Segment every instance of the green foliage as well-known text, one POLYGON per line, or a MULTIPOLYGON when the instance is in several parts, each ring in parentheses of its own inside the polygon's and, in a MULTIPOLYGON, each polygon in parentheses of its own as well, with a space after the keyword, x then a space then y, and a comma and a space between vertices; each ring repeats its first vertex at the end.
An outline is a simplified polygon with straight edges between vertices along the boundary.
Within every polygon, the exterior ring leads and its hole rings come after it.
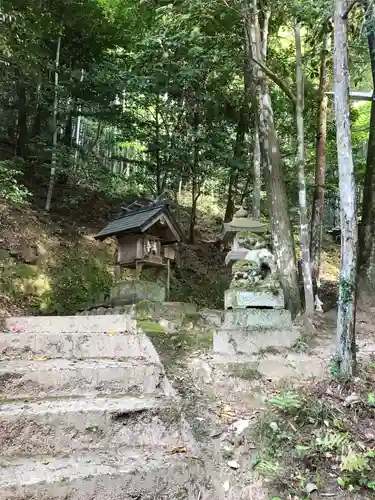
POLYGON ((337 355, 333 355, 330 361, 330 373, 333 378, 338 378, 340 374, 340 359, 337 355))
POLYGON ((282 466, 278 462, 264 459, 261 459, 255 466, 255 468, 260 475, 269 480, 273 480, 278 478, 282 475, 283 471, 282 466))
POLYGON ((350 281, 343 279, 345 278, 340 278, 339 285, 339 296, 341 301, 344 305, 345 306, 350 303, 352 302, 355 290, 355 284, 350 281))
POLYGON ((269 403, 276 408, 277 408, 286 412, 294 413, 302 407, 303 403, 298 393, 288 392, 275 397, 274 397, 269 400, 269 403))
POLYGON ((228 287, 228 278, 225 277, 215 276, 216 279, 214 283, 208 275, 203 275, 188 269, 177 269, 173 275, 171 282, 171 296, 173 296, 175 301, 188 302, 192 302, 200 306, 215 309, 222 309, 223 303, 224 292, 228 287))
POLYGON ((97 257, 89 254, 81 254, 79 248, 66 251, 62 254, 54 266, 49 268, 49 272, 51 279, 51 290, 49 293, 49 311, 58 314, 74 314, 80 308, 91 302, 93 298, 101 294, 109 292, 114 280, 113 275, 105 263, 97 257))
POLYGON ((259 371, 256 364, 248 363, 230 363, 226 366, 228 371, 231 376, 251 381, 252 380, 259 380, 263 378, 263 375, 259 371))
POLYGON ((26 202, 30 194, 28 190, 19 182, 19 178, 23 172, 17 169, 17 166, 10 162, 0 161, 0 197, 8 201, 13 203, 22 204, 26 202))
POLYGON ((352 491, 359 486, 375 491, 375 484, 373 474, 373 470, 370 466, 370 460, 375 457, 373 452, 363 453, 359 453, 349 449, 347 453, 341 457, 340 472, 340 476, 337 481, 340 487, 352 491))
MULTIPOLYGON (((343 416, 342 412, 338 413, 334 405, 335 401, 328 398, 321 401, 321 392, 309 393, 305 390, 301 392, 286 392, 272 398, 268 409, 255 426, 253 439, 258 440, 261 453, 256 456, 253 464, 256 470, 275 487, 277 492, 284 493, 285 497, 306 498, 313 492, 325 487, 324 483, 331 481, 332 471, 336 470, 339 462, 340 470, 337 474, 338 485, 350 491, 361 489, 365 491, 373 490, 375 467, 374 459, 375 451, 365 451, 363 442, 358 446, 350 408, 347 408, 347 414, 343 421, 337 419, 338 415, 343 416), (346 431, 350 427, 352 432, 346 431)), ((367 416, 371 422, 371 412, 367 416)), ((362 424, 358 421, 359 428, 362 424)))
POLYGON ((342 450, 344 446, 348 441, 348 437, 347 434, 343 433, 334 432, 330 431, 316 438, 316 444, 317 448, 323 452, 338 451, 342 450))
POLYGON ((309 349, 309 345, 305 338, 301 336, 301 337, 296 340, 292 347, 295 351, 300 352, 307 352, 309 349))

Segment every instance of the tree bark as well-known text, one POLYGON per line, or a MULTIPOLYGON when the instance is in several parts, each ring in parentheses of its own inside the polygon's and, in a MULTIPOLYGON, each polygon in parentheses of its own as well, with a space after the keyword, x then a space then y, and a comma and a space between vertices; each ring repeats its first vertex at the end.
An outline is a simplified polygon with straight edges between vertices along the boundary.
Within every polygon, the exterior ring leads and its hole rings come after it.
MULTIPOLYGON (((371 104, 371 111, 365 176, 363 190, 362 214, 359 235, 359 268, 360 280, 363 285, 363 291, 368 295, 373 295, 375 291, 375 102, 373 97, 371 104)), ((373 90, 375 94, 375 35, 372 30, 368 35, 368 43, 372 74, 373 90)), ((371 16, 367 4, 366 16, 371 16)), ((361 296, 361 290, 358 295, 361 296)))
MULTIPOLYGON (((254 176, 253 191, 253 216, 255 220, 260 220, 261 214, 261 200, 262 178, 262 161, 259 134, 259 129, 257 121, 256 119, 254 124, 253 147, 253 172, 254 176)), ((266 62, 268 50, 268 45, 269 23, 271 15, 271 10, 268 5, 263 4, 261 9, 262 13, 261 24, 260 31, 261 29, 261 49, 263 62, 266 62)))
POLYGON ((336 0, 334 20, 334 81, 335 109, 337 133, 337 143, 339 175, 341 236, 341 259, 339 289, 339 298, 337 328, 337 359, 339 371, 344 376, 351 377, 355 374, 356 362, 355 335, 356 300, 357 258, 357 242, 356 192, 350 128, 349 81, 347 21, 345 14, 347 4, 346 0, 336 0))
POLYGON ((245 89, 243 105, 240 110, 238 119, 235 143, 233 150, 233 163, 230 167, 230 176, 229 180, 227 204, 224 218, 224 222, 229 222, 232 218, 234 213, 235 199, 235 195, 237 191, 239 175, 238 164, 242 161, 245 145, 245 136, 248 130, 249 124, 249 103, 247 91, 245 89))
POLYGON ((27 105, 26 90, 24 82, 21 77, 18 81, 16 86, 18 99, 17 102, 18 113, 17 124, 17 139, 16 152, 17 156, 24 158, 26 157, 27 133, 27 105))
POLYGON ((235 174, 233 166, 231 166, 230 169, 228 188, 226 210, 224 216, 224 222, 229 222, 233 218, 234 210, 234 192, 233 194, 234 180, 235 174))
POLYGON ((254 129, 254 136, 253 159, 254 182, 253 187, 253 216, 255 220, 260 220, 261 212, 261 190, 262 186, 261 169, 261 153, 259 137, 259 128, 257 123, 255 120, 254 129))
POLYGON ((319 279, 321 259, 321 249, 323 233, 324 199, 325 169, 326 160, 325 157, 325 150, 327 130, 327 126, 328 96, 326 95, 329 85, 329 68, 331 40, 331 35, 326 33, 323 41, 320 60, 320 76, 318 102, 317 117, 316 159, 315 174, 315 188, 313 198, 311 223, 310 246, 313 279, 316 280, 317 288, 319 292, 320 283, 319 279))
POLYGON ((248 0, 247 7, 247 14, 245 22, 246 46, 249 62, 252 67, 255 86, 255 102, 256 116, 259 126, 259 131, 261 151, 265 164, 265 177, 270 211, 273 245, 281 282, 285 295, 287 305, 293 317, 300 311, 300 298, 295 255, 294 241, 289 213, 281 162, 280 148, 274 123, 272 106, 268 88, 267 78, 261 67, 257 64, 253 64, 254 59, 262 62, 261 38, 258 17, 258 8, 256 0, 248 0))
POLYGON ((50 175, 50 179, 48 188, 45 209, 47 211, 51 210, 50 209, 54 186, 56 173, 56 152, 58 132, 57 123, 58 101, 58 92, 59 76, 58 72, 60 60, 61 40, 62 38, 61 31, 58 37, 57 44, 55 60, 54 83, 54 99, 53 103, 52 124, 53 129, 52 146, 51 168, 50 175))
POLYGON ((295 29, 296 57, 296 111, 297 133, 298 155, 298 170, 299 192, 300 226, 300 241, 302 260, 302 270, 304 287, 305 307, 307 315, 313 315, 314 311, 314 299, 311 272, 309 241, 306 186, 305 175, 304 127, 303 112, 304 107, 303 96, 304 96, 303 83, 302 56, 300 26, 296 22, 295 29))
POLYGON ((189 229, 189 242, 193 244, 195 243, 195 230, 197 210, 197 203, 199 198, 201 194, 201 187, 199 179, 199 128, 200 122, 199 113, 197 109, 197 105, 196 103, 194 112, 193 133, 193 162, 191 170, 192 178, 192 209, 190 218, 189 229))

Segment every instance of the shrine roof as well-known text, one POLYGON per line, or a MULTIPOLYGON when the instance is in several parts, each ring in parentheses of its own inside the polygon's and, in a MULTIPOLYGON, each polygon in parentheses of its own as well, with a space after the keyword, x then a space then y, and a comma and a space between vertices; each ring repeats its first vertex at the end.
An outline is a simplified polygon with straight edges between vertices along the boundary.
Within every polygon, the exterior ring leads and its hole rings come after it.
POLYGON ((157 223, 162 215, 166 217, 176 238, 176 241, 181 241, 183 237, 180 227, 173 215, 169 207, 170 203, 166 200, 154 202, 150 200, 143 199, 134 202, 126 207, 122 207, 122 209, 115 219, 108 223, 95 237, 95 239, 102 240, 112 236, 121 236, 127 234, 140 234, 145 232, 152 226, 157 223))

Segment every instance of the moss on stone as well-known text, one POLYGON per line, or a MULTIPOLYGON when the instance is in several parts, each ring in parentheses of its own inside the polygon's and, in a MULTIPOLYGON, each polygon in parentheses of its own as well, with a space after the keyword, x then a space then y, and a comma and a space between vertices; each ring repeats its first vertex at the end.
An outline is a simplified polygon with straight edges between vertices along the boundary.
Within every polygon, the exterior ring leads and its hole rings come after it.
POLYGON ((231 363, 227 365, 227 369, 229 373, 232 377, 240 378, 246 380, 258 380, 264 377, 259 371, 257 363, 231 363))
POLYGON ((140 301, 135 303, 134 308, 136 319, 141 320, 147 319, 151 318, 151 312, 153 311, 154 307, 152 302, 148 300, 142 300, 140 301))
POLYGON ((137 324, 144 332, 148 333, 165 333, 164 329, 159 323, 149 320, 139 320, 138 319, 137 324))
POLYGON ((259 265, 256 261, 246 260, 238 260, 233 263, 232 268, 232 272, 246 271, 253 268, 259 269, 259 265))
POLYGON ((200 313, 198 312, 191 312, 189 313, 185 313, 183 316, 181 324, 184 325, 191 323, 194 325, 195 325, 201 322, 202 321, 202 317, 200 313))

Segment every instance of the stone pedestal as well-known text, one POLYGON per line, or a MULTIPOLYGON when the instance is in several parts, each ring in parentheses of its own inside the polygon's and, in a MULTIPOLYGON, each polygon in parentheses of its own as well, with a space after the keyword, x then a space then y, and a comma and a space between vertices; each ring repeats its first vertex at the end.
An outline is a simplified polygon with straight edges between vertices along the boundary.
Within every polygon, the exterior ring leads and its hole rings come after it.
POLYGON ((252 330, 257 329, 269 330, 270 329, 290 329, 292 326, 291 317, 289 311, 282 309, 254 309, 226 311, 224 316, 224 320, 222 324, 222 329, 231 330, 242 330, 246 331, 250 334, 252 330))
POLYGON ((140 301, 163 302, 166 300, 166 294, 165 287, 153 282, 139 281, 127 281, 118 284, 111 289, 109 300, 110 305, 113 306, 132 304, 140 301))
POLYGON ((249 309, 238 309, 231 311, 226 311, 222 327, 214 336, 213 343, 213 348, 216 353, 230 356, 253 355, 264 349, 272 347, 279 348, 286 348, 291 347, 300 335, 299 330, 293 327, 289 311, 282 309, 262 309, 253 308, 249 309))
POLYGON ((240 329, 242 330, 222 329, 215 334, 213 341, 213 349, 215 353, 230 357, 235 361, 235 357, 248 356, 259 354, 262 350, 266 350, 270 348, 291 348, 301 334, 295 327, 285 328, 280 327, 278 328, 253 328, 250 330, 240 329))
POLYGON ((284 296, 281 289, 277 294, 266 290, 260 290, 248 291, 242 290, 230 289, 225 291, 224 304, 226 309, 235 309, 258 308, 267 308, 284 309, 284 296))
POLYGON ((159 284, 151 282, 132 280, 131 280, 116 284, 107 295, 103 294, 95 298, 89 303, 84 306, 81 310, 89 309, 90 310, 97 308, 108 308, 129 305, 142 301, 146 301, 158 303, 163 303, 166 299, 166 292, 165 287, 159 284))

